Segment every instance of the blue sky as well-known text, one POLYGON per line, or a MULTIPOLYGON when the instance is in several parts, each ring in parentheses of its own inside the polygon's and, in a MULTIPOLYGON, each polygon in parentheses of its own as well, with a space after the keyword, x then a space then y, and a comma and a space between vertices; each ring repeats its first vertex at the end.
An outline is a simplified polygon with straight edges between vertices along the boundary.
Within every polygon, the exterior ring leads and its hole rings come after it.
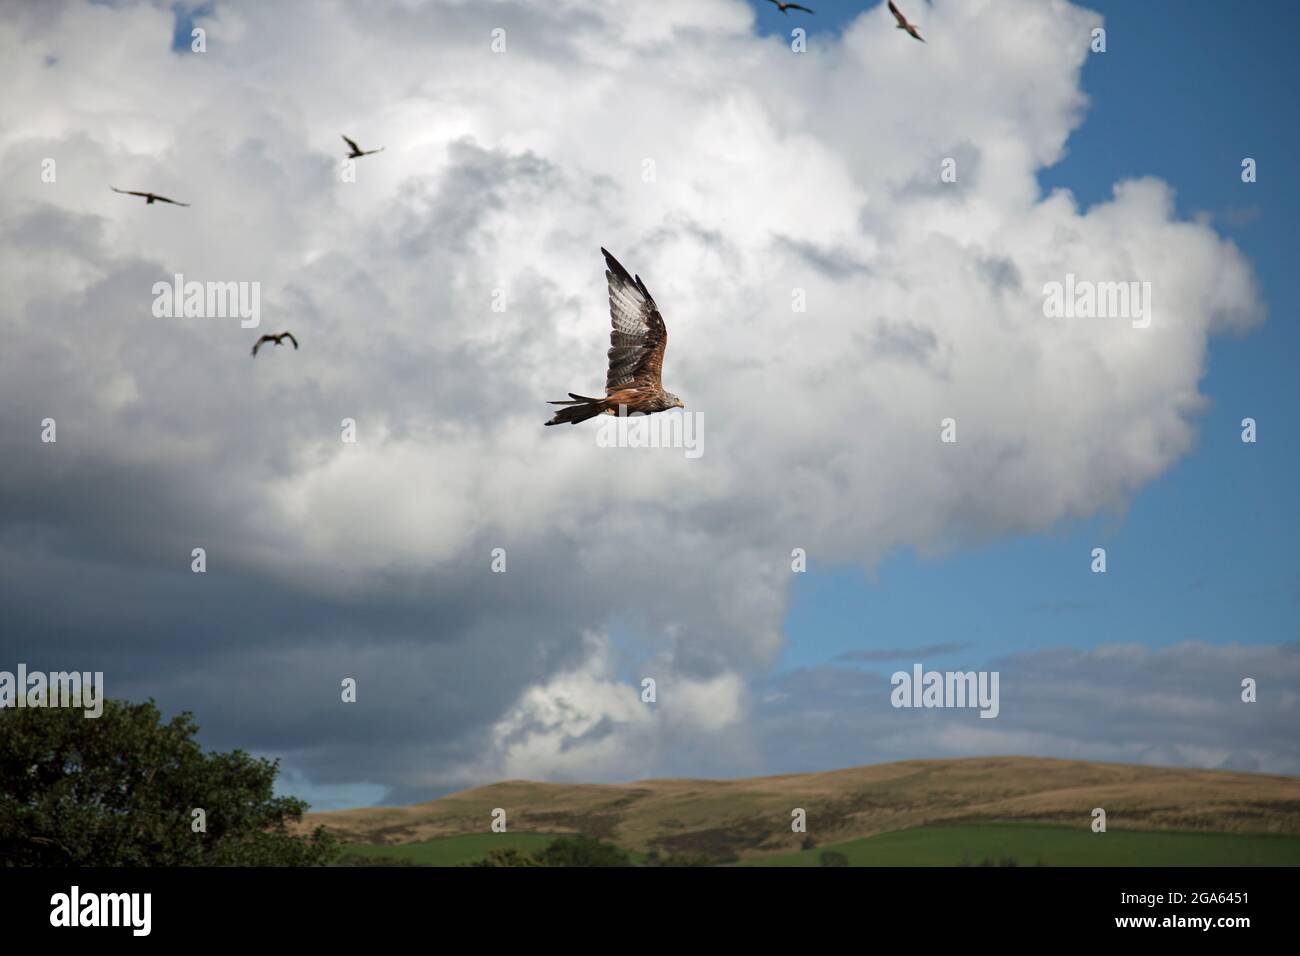
POLYGON ((215 5, 211 0, 195 5, 190 5, 177 3, 172 6, 175 20, 172 42, 172 49, 179 52, 190 52, 193 39, 193 30, 196 20, 210 16, 215 12, 215 5))
MULTIPOLYGON (((1096 2, 1086 5, 1104 16, 1108 51, 1088 58, 1082 81, 1091 103, 1061 162, 1039 174, 1043 190, 1068 189, 1083 208, 1108 199, 1116 181, 1154 175, 1174 186, 1181 217, 1211 213, 1215 230, 1234 241, 1254 265, 1269 312, 1267 321, 1242 338, 1214 337, 1201 390, 1208 398, 1196 451, 1134 497, 1128 512, 1062 525, 1051 532, 928 560, 907 552, 888 559, 872 581, 858 570, 812 566, 796 585, 782 668, 818 665, 847 650, 969 643, 971 649, 925 663, 979 665, 1004 653, 1060 643, 1083 648, 1116 641, 1161 646, 1192 638, 1220 644, 1293 642, 1300 599, 1300 550, 1296 543, 1300 437, 1293 411, 1300 406, 1295 364, 1298 342, 1294 304, 1300 296, 1300 279, 1290 261, 1300 201, 1288 164, 1300 151, 1293 102, 1300 78, 1292 48, 1300 21, 1300 4, 1259 4, 1264 30, 1227 29, 1225 4, 1206 0, 1179 2, 1096 2), (1255 417, 1260 439, 1254 446, 1240 442, 1240 420, 1255 417), (1093 547, 1107 548, 1108 570, 1104 576, 1089 572, 1093 547), (1239 164, 1246 155, 1258 161, 1258 182, 1242 184, 1239 164)), ((812 31, 841 28, 863 5, 822 1, 815 17, 800 18, 812 31)), ((758 1, 760 30, 783 30, 791 20, 758 1)), ((904 11, 924 27, 924 7, 915 0, 904 11)))

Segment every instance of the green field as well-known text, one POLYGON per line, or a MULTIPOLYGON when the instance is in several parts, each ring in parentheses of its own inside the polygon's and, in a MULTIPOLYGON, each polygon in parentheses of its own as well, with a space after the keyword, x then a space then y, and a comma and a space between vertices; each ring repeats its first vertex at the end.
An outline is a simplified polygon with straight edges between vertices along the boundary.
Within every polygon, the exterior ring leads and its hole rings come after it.
POLYGON ((781 866, 819 866, 822 852, 837 851, 847 857, 851 866, 944 866, 971 865, 1013 859, 1018 866, 1050 865, 1056 866, 1300 866, 1300 836, 1186 832, 1112 830, 1106 833, 1093 833, 1089 828, 1064 828, 1047 825, 995 824, 932 826, 879 834, 868 838, 817 847, 809 851, 745 861, 742 865, 781 866))
MULTIPOLYGON (((1115 830, 1102 834, 1041 824, 994 823, 977 825, 931 826, 884 833, 867 838, 820 846, 812 850, 745 860, 740 866, 820 866, 823 851, 842 853, 852 866, 971 866, 1012 860, 1019 866, 1300 866, 1300 836, 1115 830)), ((516 833, 451 836, 401 845, 347 844, 342 849, 348 857, 380 858, 398 865, 455 866, 482 859, 493 849, 515 848, 525 852, 539 852, 561 834, 516 833)), ((638 864, 645 862, 645 854, 633 850, 630 857, 638 864)))

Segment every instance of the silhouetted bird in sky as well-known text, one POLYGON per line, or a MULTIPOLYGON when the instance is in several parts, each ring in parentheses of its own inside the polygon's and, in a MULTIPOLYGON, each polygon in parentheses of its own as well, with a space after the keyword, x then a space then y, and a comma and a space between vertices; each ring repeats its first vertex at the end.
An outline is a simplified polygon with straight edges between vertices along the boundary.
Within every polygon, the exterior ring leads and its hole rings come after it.
POLYGON ((607 251, 601 248, 607 264, 606 272, 612 327, 608 362, 606 395, 604 399, 569 394, 572 401, 554 401, 549 404, 564 405, 547 424, 568 423, 575 424, 602 414, 618 415, 621 405, 630 414, 636 413, 649 414, 685 406, 679 397, 663 389, 661 380, 663 358, 667 342, 666 326, 647 288, 638 276, 634 277, 607 251))
POLYGON ((298 343, 296 339, 290 332, 286 331, 278 334, 264 334, 255 344, 252 349, 252 356, 256 356, 260 347, 267 342, 272 342, 278 347, 286 337, 293 343, 295 351, 298 349, 298 343))
POLYGON ((777 6, 782 13, 788 15, 788 10, 792 9, 807 12, 813 15, 814 11, 797 3, 787 2, 783 0, 768 0, 772 3, 777 6))
POLYGON ((916 39, 922 42, 926 42, 920 34, 916 26, 909 22, 894 3, 893 0, 889 0, 888 5, 889 9, 896 19, 898 29, 903 29, 916 39))
POLYGON ((372 150, 361 150, 357 143, 353 140, 346 136, 342 136, 343 140, 347 143, 351 151, 347 158, 355 158, 383 151, 384 147, 372 150))
POLYGON ((176 201, 166 197, 149 192, 131 191, 118 189, 115 187, 109 186, 113 191, 122 194, 143 197, 146 199, 146 205, 153 204, 155 201, 187 207, 191 204, 176 201))

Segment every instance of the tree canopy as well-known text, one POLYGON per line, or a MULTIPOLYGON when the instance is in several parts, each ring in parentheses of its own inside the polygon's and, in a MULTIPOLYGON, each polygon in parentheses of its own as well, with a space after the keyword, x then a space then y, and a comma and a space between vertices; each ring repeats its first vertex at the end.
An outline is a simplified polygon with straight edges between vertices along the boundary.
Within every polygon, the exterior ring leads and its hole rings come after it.
POLYGON ((65 708, 0 708, 0 866, 284 866, 323 865, 333 857, 337 843, 320 828, 308 837, 291 832, 288 824, 299 822, 308 805, 300 799, 273 795, 278 762, 255 758, 242 751, 204 753, 194 737, 199 729, 188 712, 165 722, 153 702, 138 704, 108 699, 99 718, 87 719, 80 710, 65 708))
POLYGON ((528 853, 515 848, 503 848, 491 851, 487 857, 469 865, 479 867, 624 867, 633 865, 628 853, 618 847, 600 840, 580 835, 559 837, 552 841, 540 852, 528 853))

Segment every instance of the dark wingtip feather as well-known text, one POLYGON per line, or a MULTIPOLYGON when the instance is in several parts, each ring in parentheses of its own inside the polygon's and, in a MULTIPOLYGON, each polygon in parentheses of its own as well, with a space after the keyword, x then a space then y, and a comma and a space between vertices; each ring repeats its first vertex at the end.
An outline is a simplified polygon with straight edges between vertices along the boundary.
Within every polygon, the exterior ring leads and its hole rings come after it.
POLYGON ((609 251, 602 247, 601 250, 607 262, 607 271, 612 273, 620 279, 631 282, 632 277, 625 268, 609 251))

